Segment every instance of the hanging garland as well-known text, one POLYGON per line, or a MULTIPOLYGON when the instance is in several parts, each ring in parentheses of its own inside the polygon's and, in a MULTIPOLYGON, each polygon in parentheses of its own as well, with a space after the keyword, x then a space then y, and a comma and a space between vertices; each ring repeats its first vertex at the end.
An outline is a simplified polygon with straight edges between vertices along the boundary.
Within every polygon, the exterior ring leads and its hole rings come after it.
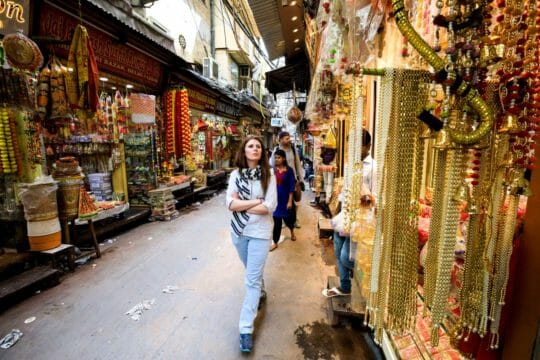
POLYGON ((4 175, 14 174, 21 175, 22 167, 22 159, 16 135, 16 124, 10 117, 7 107, 3 106, 0 110, 0 155, 1 163, 0 174, 4 175))
POLYGON ((174 110, 174 102, 175 94, 176 90, 170 90, 165 93, 165 124, 166 131, 165 135, 166 157, 167 159, 171 159, 175 154, 175 133, 174 110))
POLYGON ((191 143, 191 135, 192 137, 189 110, 189 100, 188 93, 187 89, 180 90, 181 112, 181 134, 182 140, 181 155, 185 157, 186 156, 190 156, 192 152, 191 143))
POLYGON ((177 158, 182 156, 183 148, 183 144, 184 138, 183 140, 182 117, 183 112, 182 105, 182 90, 177 90, 174 94, 174 115, 175 151, 177 158))

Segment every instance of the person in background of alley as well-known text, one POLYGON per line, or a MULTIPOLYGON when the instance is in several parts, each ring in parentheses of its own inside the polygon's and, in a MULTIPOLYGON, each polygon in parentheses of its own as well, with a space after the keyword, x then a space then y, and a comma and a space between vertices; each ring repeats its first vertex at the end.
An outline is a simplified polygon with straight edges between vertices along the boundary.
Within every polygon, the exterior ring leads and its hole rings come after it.
POLYGON ((236 155, 235 164, 237 168, 230 175, 226 198, 226 204, 232 215, 230 224, 232 241, 245 268, 245 296, 241 310, 239 323, 240 339, 240 351, 245 352, 251 352, 253 345, 253 337, 254 323, 259 304, 267 298, 264 289, 263 273, 270 246, 273 227, 272 214, 277 205, 277 188, 275 175, 269 165, 267 153, 261 140, 251 135, 243 141, 236 155))
POLYGON ((293 199, 295 188, 295 174, 292 168, 288 165, 285 152, 281 149, 276 149, 273 155, 274 157, 274 172, 276 177, 277 187, 277 207, 273 214, 274 223, 273 234, 273 243, 270 249, 270 251, 276 250, 281 235, 282 223, 285 222, 286 226, 290 229, 292 242, 296 240, 294 232, 296 217, 295 204, 293 199))
MULTIPOLYGON (((345 231, 343 227, 343 214, 341 212, 332 219, 332 223, 334 230, 333 239, 335 256, 340 278, 340 286, 328 289, 324 289, 322 293, 325 297, 344 296, 350 295, 351 291, 351 279, 354 266, 354 262, 350 260, 350 234, 345 231)), ((370 156, 371 142, 371 134, 363 128, 361 156, 363 164, 363 180, 361 192, 360 192, 362 204, 373 204, 375 200, 376 172, 376 165, 375 160, 370 156)), ((345 189, 344 188, 339 198, 343 205, 345 189)))
MULTIPOLYGON (((300 160, 300 156, 291 141, 289 132, 285 131, 281 131, 278 136, 279 144, 274 150, 272 155, 270 159, 270 164, 273 168, 275 166, 274 157, 275 152, 277 149, 281 149, 285 152, 286 156, 287 163, 292 165, 290 165, 294 172, 297 185, 295 186, 300 186, 303 192, 305 186, 303 182, 304 174, 304 170, 301 164, 300 160)), ((296 222, 295 223, 295 227, 299 228, 298 219, 295 213, 296 222)), ((295 211, 296 213, 296 206, 295 211)))

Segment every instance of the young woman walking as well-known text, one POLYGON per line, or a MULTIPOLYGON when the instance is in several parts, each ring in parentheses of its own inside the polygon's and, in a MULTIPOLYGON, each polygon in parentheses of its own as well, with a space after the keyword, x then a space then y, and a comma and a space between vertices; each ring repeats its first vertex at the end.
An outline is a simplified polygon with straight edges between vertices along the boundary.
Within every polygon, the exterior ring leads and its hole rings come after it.
POLYGON ((275 176, 269 166, 267 153, 261 140, 255 137, 248 137, 242 143, 236 156, 235 164, 237 168, 230 175, 226 198, 227 207, 231 211, 232 215, 230 224, 232 241, 245 268, 245 296, 240 315, 239 325, 240 337, 240 351, 245 352, 251 352, 253 345, 253 329, 259 303, 265 296, 263 288, 263 272, 269 249, 273 226, 272 214, 277 204, 277 193, 275 176))
POLYGON ((291 233, 291 240, 295 242, 296 238, 294 232, 296 217, 296 213, 295 204, 293 199, 295 188, 295 174, 293 169, 288 165, 285 151, 281 149, 276 149, 273 155, 274 157, 274 170, 276 178, 277 188, 277 207, 273 214, 274 223, 273 234, 273 243, 270 249, 270 251, 276 250, 281 234, 283 220, 291 233))

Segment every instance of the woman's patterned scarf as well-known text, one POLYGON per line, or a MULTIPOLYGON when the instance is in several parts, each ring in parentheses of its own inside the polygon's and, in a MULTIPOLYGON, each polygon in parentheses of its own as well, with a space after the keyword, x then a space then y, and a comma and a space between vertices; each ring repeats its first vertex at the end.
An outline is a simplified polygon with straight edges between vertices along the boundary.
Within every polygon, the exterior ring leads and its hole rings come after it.
MULTIPOLYGON (((256 168, 248 168, 240 169, 239 172, 240 176, 236 180, 236 189, 240 199, 243 200, 247 200, 251 199, 251 193, 249 184, 249 180, 253 180, 256 181, 261 179, 261 167, 257 166, 256 168)), ((233 210, 233 217, 231 220, 231 227, 237 236, 241 235, 243 230, 247 224, 249 220, 249 214, 245 211, 238 212, 233 210)))

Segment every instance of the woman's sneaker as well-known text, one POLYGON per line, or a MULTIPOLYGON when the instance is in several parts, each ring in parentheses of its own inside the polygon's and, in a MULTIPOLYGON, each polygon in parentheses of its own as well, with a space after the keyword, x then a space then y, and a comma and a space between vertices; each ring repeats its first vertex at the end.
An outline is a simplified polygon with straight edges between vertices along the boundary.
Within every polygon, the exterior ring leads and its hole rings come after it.
POLYGON ((249 353, 252 351, 253 345, 253 341, 252 334, 240 334, 240 351, 244 353, 249 353))

